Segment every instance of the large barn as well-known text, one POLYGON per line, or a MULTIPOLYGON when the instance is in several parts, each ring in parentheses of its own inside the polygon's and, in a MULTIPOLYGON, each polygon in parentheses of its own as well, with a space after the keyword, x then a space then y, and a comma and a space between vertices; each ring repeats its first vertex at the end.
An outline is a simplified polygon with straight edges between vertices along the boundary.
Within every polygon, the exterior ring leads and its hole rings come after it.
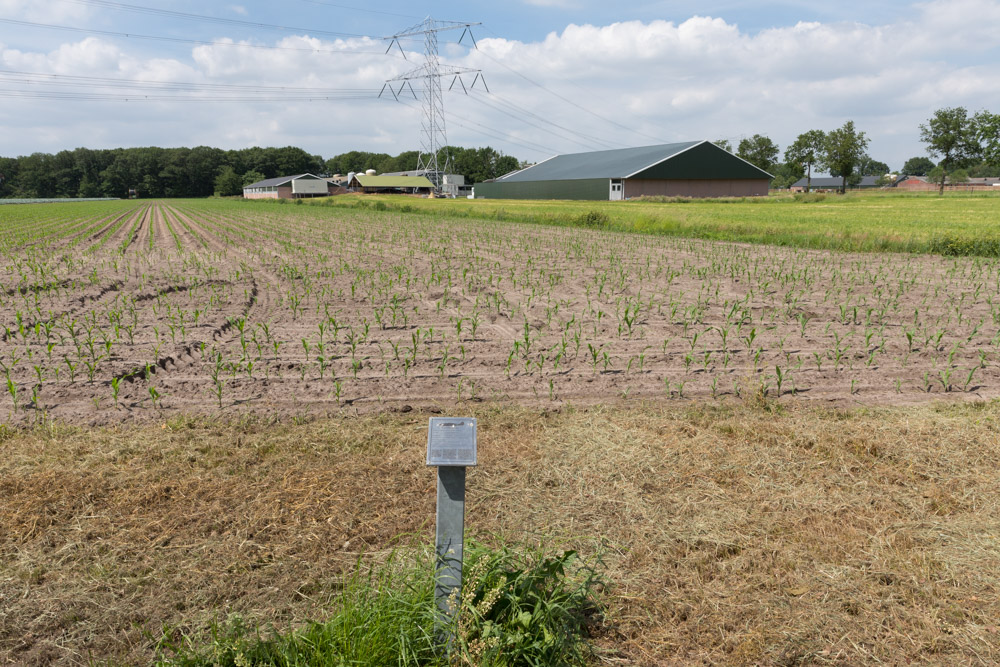
POLYGON ((264 180, 244 186, 243 191, 244 198, 251 199, 262 199, 266 198, 281 199, 290 199, 327 196, 344 192, 345 190, 325 179, 308 173, 292 176, 280 177, 264 180))
POLYGON ((524 199, 618 200, 647 196, 716 197, 729 196, 767 196, 771 175, 731 153, 706 140, 671 144, 555 156, 530 167, 475 186, 475 198, 524 199))

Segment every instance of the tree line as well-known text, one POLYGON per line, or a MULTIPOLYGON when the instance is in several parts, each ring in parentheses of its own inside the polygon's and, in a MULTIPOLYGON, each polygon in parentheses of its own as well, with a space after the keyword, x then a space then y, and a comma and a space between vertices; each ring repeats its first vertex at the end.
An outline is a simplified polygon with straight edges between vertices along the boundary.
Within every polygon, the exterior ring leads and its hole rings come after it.
MULTIPOLYGON (((306 173, 333 175, 374 169, 380 173, 416 170, 419 152, 408 151, 393 155, 352 150, 325 160, 294 146, 225 150, 202 146, 193 148, 122 148, 98 150, 79 148, 52 154, 40 153, 12 158, 0 157, 0 198, 58 198, 127 197, 132 189, 141 197, 198 197, 239 195, 245 185, 270 178, 306 173)), ((785 149, 782 162, 779 145, 761 133, 741 140, 735 150, 727 139, 713 142, 775 176, 771 187, 784 188, 805 177, 810 188, 813 170, 824 170, 841 179, 841 190, 867 176, 886 177, 891 168, 867 154, 869 138, 849 120, 843 126, 830 131, 810 130, 801 134, 785 149)), ((906 161, 900 174, 930 177, 943 191, 945 184, 962 182, 971 177, 1000 176, 1000 114, 983 111, 971 114, 963 107, 937 109, 929 120, 919 126, 920 136, 930 156, 940 160, 917 156, 906 161)), ((448 156, 449 172, 464 175, 467 183, 473 184, 498 177, 527 165, 490 147, 466 148, 453 146, 442 149, 442 156, 448 156)))
MULTIPOLYGON (((155 147, 100 149, 77 148, 52 154, 40 153, 16 157, 0 157, 0 198, 66 198, 127 197, 132 189, 142 198, 179 198, 239 195, 244 185, 270 178, 307 173, 333 175, 375 169, 379 172, 414 170, 417 165, 417 151, 407 151, 394 157, 387 154, 354 151, 335 156, 327 160, 296 147, 256 147, 229 151, 200 145, 194 148, 165 148, 155 147)), ((500 176, 521 167, 519 161, 490 147, 478 148, 449 147, 454 173, 462 174, 472 183, 500 176)))
MULTIPOLYGON (((867 152, 869 140, 865 133, 857 129, 853 121, 847 121, 842 127, 831 131, 810 130, 801 134, 785 149, 783 162, 779 160, 780 147, 767 136, 756 134, 740 141, 735 151, 736 155, 773 175, 772 187, 785 188, 803 178, 807 178, 807 191, 810 187, 813 169, 828 170, 832 176, 841 178, 841 192, 849 185, 855 185, 865 176, 875 176, 884 180, 891 170, 887 164, 873 159, 867 152)), ((971 177, 1000 177, 1000 115, 983 110, 972 115, 963 107, 937 109, 928 121, 919 126, 921 141, 926 144, 929 156, 941 158, 937 164, 928 157, 918 156, 906 161, 899 173, 903 175, 926 176, 943 191, 945 184, 965 182, 971 177)), ((734 152, 729 140, 713 142, 729 151, 734 152)))
MULTIPOLYGON (((443 166, 447 162, 446 172, 463 175, 469 185, 500 177, 527 165, 512 156, 505 155, 491 147, 469 148, 448 146, 441 149, 439 156, 439 164, 443 166)), ((419 153, 415 151, 404 152, 394 157, 384 153, 374 153, 359 151, 352 151, 330 158, 326 163, 327 170, 332 174, 346 175, 352 172, 362 172, 370 168, 375 169, 378 173, 412 171, 417 168, 419 153)))
MULTIPOLYGON (((867 152, 869 140, 865 133, 857 129, 853 121, 848 120, 842 127, 830 131, 810 130, 799 135, 793 143, 786 148, 783 162, 779 160, 780 151, 779 146, 767 136, 756 134, 740 141, 735 152, 738 156, 773 175, 772 188, 786 188, 804 177, 807 179, 807 190, 810 186, 813 169, 827 169, 832 176, 842 178, 841 191, 846 190, 847 185, 855 185, 865 176, 884 177, 889 171, 888 165, 872 158, 867 152)), ((732 152, 731 144, 724 140, 715 143, 732 152)))
POLYGON ((925 174, 934 182, 939 184, 939 192, 943 193, 946 182, 962 182, 970 176, 1000 176, 1000 115, 984 110, 971 115, 965 107, 938 109, 927 122, 919 126, 921 141, 926 144, 928 153, 932 156, 941 158, 936 167, 925 174))

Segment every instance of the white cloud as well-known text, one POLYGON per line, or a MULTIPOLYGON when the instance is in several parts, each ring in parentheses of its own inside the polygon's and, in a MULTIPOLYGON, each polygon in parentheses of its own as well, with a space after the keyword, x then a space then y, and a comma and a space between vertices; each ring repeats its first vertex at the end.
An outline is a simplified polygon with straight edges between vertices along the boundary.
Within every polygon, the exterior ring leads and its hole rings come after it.
POLYGON ((72 24, 93 14, 87 6, 79 4, 59 3, 58 12, 54 13, 53 2, 40 2, 36 0, 0 0, 0 17, 29 21, 52 21, 54 14, 62 21, 72 24))
MULTIPOLYGON (((483 37, 476 52, 441 44, 448 62, 482 70, 494 95, 449 93, 445 98, 450 142, 467 145, 492 145, 520 157, 538 159, 550 151, 565 152, 675 140, 731 138, 763 132, 785 147, 803 130, 836 128, 849 118, 870 135, 872 156, 899 167, 906 158, 922 153, 917 128, 937 107, 961 105, 1000 111, 1000 73, 994 65, 997 54, 991 35, 1000 34, 1000 2, 985 0, 938 1, 900 12, 898 20, 880 25, 851 22, 806 22, 750 33, 718 17, 695 16, 683 21, 623 22, 602 26, 572 24, 533 43, 483 37)), ((294 144, 325 156, 353 149, 371 149, 394 153, 419 147, 420 108, 383 100, 297 102, 290 99, 280 103, 81 103, 57 105, 29 100, 4 101, 0 116, 6 151, 57 150, 78 145, 216 145, 224 147, 294 144)), ((284 50, 267 50, 235 45, 200 46, 171 58, 141 58, 132 47, 90 37, 43 53, 0 48, 0 61, 5 69, 151 80, 244 85, 379 90, 383 82, 421 64, 419 53, 385 56, 382 41, 365 39, 327 41, 303 36, 290 36, 268 44, 284 50)), ((34 3, 0 0, 0 9, 26 8, 34 3)))
POLYGON ((46 54, 8 50, 0 51, 0 60, 8 69, 51 74, 74 75, 86 75, 92 72, 116 72, 120 63, 127 60, 117 47, 97 38, 90 37, 79 42, 63 44, 55 50, 46 54))

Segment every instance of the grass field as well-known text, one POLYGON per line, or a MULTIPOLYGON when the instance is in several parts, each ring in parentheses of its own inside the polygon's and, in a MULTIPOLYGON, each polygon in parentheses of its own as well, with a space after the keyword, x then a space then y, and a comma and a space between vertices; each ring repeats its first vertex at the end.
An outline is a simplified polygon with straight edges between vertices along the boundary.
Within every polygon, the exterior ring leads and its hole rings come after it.
MULTIPOLYGON (((6 207, 0 210, 0 393, 0 657, 0 663, 35 664, 236 664, 366 626, 390 654, 399 634, 424 635, 427 550, 433 535, 435 474, 423 465, 427 417, 444 413, 476 416, 480 425, 480 466, 469 473, 468 528, 478 554, 513 553, 534 567, 569 548, 600 571, 599 608, 573 611, 591 645, 590 664, 996 664, 1000 657, 1000 329, 1000 262, 987 251, 999 236, 997 197, 865 195, 821 199, 666 203, 496 202, 344 197, 301 205, 220 201, 112 202, 6 207), (713 242, 713 236, 783 245, 713 242), (398 588, 400 595, 387 601, 370 594, 398 588), (968 257, 936 257, 934 247, 968 257)), ((514 614, 503 639, 521 642, 543 623, 514 614)), ((477 664, 484 642, 463 652, 467 664, 477 664)), ((405 664, 445 664, 421 653, 405 664)), ((349 631, 355 655, 369 650, 349 631)))
POLYGON ((586 224, 587 216, 596 212, 603 216, 597 225, 613 230, 716 240, 753 242, 794 247, 856 251, 931 252, 944 254, 1000 256, 1000 193, 948 193, 941 198, 934 193, 898 193, 866 192, 841 196, 834 194, 790 195, 728 200, 679 200, 663 203, 649 201, 605 202, 493 200, 431 200, 400 196, 393 197, 350 195, 321 200, 324 205, 349 208, 382 207, 446 217, 450 216, 573 225, 586 224))

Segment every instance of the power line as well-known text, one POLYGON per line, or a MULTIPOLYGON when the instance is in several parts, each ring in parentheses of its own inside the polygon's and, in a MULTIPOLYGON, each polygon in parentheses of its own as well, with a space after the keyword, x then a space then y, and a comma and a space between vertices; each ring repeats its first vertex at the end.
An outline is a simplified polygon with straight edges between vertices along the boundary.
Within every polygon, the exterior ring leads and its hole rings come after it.
POLYGON ((575 139, 571 136, 559 136, 563 139, 591 149, 611 149, 621 147, 611 143, 594 138, 543 118, 527 110, 500 99, 491 93, 490 95, 498 104, 492 104, 476 95, 471 96, 477 101, 496 111, 537 129, 555 134, 552 130, 530 121, 523 116, 527 115, 571 135, 576 135, 582 138, 575 139), (509 105, 506 109, 499 105, 509 105))
POLYGON ((529 126, 550 134, 562 140, 571 142, 592 150, 597 146, 591 143, 565 136, 557 133, 538 124, 532 122, 511 112, 507 111, 480 98, 472 97, 475 101, 486 106, 487 108, 523 123, 529 126))
POLYGON ((539 144, 526 144, 511 138, 512 135, 504 133, 499 133, 492 131, 478 123, 471 121, 478 129, 454 120, 454 118, 463 118, 452 113, 451 112, 452 124, 465 129, 485 135, 491 138, 511 144, 539 154, 550 156, 560 153, 557 150, 543 146, 539 144))
MULTIPOLYGON (((46 29, 136 39, 190 44, 202 46, 219 46, 255 49, 315 53, 374 55, 383 55, 383 51, 359 51, 344 49, 321 49, 257 45, 233 42, 205 41, 180 38, 111 31, 32 22, 10 19, 0 18, 0 23, 46 29)), ((393 52, 392 57, 401 58, 393 52)))
POLYGON ((382 39, 378 36, 358 34, 279 25, 221 17, 215 17, 163 9, 133 5, 105 0, 61 0, 71 3, 150 15, 220 24, 235 25, 257 29, 300 32, 338 37, 382 39))
POLYGON ((222 96, 164 95, 141 93, 130 95, 122 93, 98 93, 4 89, 3 94, 8 98, 43 99, 55 99, 85 101, 119 101, 130 102, 149 101, 172 102, 269 102, 286 103, 290 101, 307 102, 336 101, 354 99, 376 99, 374 93, 365 94, 355 93, 316 95, 302 95, 256 96, 244 95, 222 96))
POLYGON ((597 143, 605 143, 615 148, 620 147, 610 144, 600 137, 568 128, 531 111, 531 110, 519 105, 508 99, 501 97, 499 94, 490 92, 489 97, 498 103, 519 113, 522 113, 581 137, 589 139, 597 143))
POLYGON ((352 11, 404 18, 415 19, 419 20, 421 17, 417 16, 391 12, 370 9, 362 7, 328 2, 324 2, 320 0, 297 0, 300 2, 316 5, 330 7, 352 11))
MULTIPOLYGON (((647 134, 601 115, 554 91, 493 57, 484 51, 480 51, 487 58, 519 77, 540 88, 555 97, 583 111, 588 114, 622 129, 647 138, 663 143, 670 143, 663 139, 647 134)), ((498 38, 504 39, 487 27, 485 29, 498 38)))
MULTIPOLYGON (((499 140, 507 142, 538 153, 556 154, 558 151, 549 147, 539 144, 530 145, 511 138, 513 135, 486 126, 482 124, 449 111, 448 114, 450 123, 470 130, 474 132, 478 132, 499 140), (463 124, 455 121, 455 117, 478 127, 478 130, 463 124)), ((412 103, 399 98, 398 102, 410 108, 415 108, 412 103)))
POLYGON ((218 90, 244 92, 251 91, 309 93, 321 94, 354 93, 366 93, 375 94, 375 89, 359 88, 335 88, 251 85, 240 84, 208 83, 169 81, 160 81, 144 79, 129 79, 76 75, 66 75, 8 70, 0 70, 0 81, 7 80, 17 83, 76 86, 132 88, 162 90, 160 89, 205 90, 209 91, 218 90))

